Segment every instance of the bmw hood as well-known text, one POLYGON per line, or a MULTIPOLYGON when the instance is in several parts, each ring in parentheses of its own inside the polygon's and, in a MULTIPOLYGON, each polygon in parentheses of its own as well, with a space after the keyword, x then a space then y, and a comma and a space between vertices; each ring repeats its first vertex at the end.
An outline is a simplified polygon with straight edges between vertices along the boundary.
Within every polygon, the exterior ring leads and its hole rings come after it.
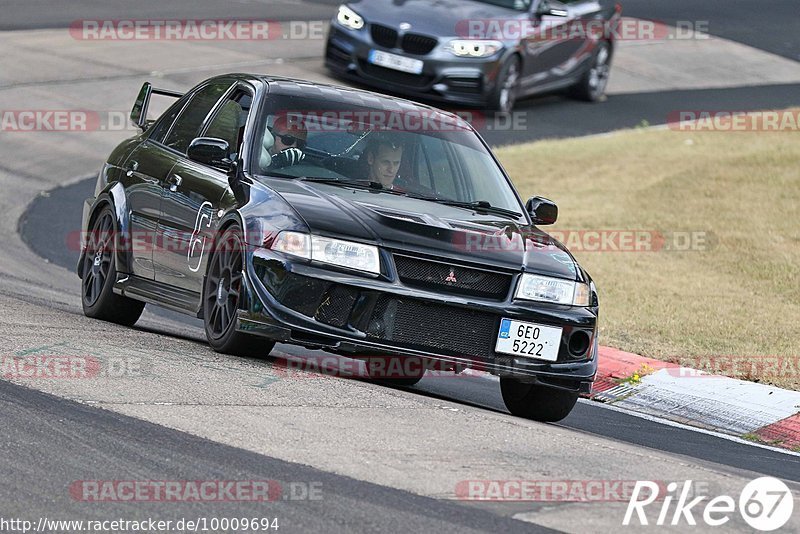
POLYGON ((464 209, 387 193, 299 181, 275 179, 268 184, 287 201, 303 220, 311 233, 361 242, 374 243, 385 249, 461 262, 479 264, 507 270, 531 272, 573 280, 583 280, 584 274, 571 255, 562 244, 534 226, 519 223, 502 216, 479 214, 464 209))

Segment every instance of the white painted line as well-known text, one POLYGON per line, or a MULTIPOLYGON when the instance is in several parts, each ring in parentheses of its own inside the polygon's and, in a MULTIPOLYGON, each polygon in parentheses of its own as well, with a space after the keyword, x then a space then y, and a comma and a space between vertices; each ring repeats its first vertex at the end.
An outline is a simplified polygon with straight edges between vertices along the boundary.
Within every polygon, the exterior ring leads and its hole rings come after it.
POLYGON ((580 398, 578 402, 625 414, 652 422, 659 423, 671 427, 699 433, 715 437, 736 443, 754 447, 784 454, 791 456, 800 457, 800 453, 755 442, 750 441, 734 436, 696 427, 691 426, 642 413, 621 408, 614 405, 600 403, 586 399, 580 398))

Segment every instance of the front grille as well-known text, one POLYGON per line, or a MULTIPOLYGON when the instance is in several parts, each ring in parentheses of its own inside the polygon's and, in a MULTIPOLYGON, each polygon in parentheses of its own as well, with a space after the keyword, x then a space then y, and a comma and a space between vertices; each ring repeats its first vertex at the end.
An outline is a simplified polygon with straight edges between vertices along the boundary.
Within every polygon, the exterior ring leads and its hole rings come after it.
POLYGON ((438 43, 437 39, 423 35, 411 33, 408 33, 403 36, 401 43, 401 48, 408 53, 418 55, 425 55, 431 52, 438 43))
POLYGON ((367 337, 379 340, 398 346, 456 356, 468 356, 486 358, 494 358, 494 342, 499 318, 492 314, 443 305, 426 303, 412 299, 400 299, 382 294, 378 299, 371 318, 367 333, 367 337))
POLYGON ((370 28, 372 39, 378 45, 389 48, 396 48, 398 37, 398 33, 395 29, 377 24, 372 24, 370 28))
POLYGON ((394 259, 400 280, 406 285, 446 293, 503 300, 507 297, 512 279, 511 275, 501 273, 470 268, 446 263, 429 261, 402 255, 395 254, 394 259))
POLYGON ((407 73, 371 64, 361 59, 359 62, 362 72, 366 75, 381 81, 411 87, 416 87, 420 88, 425 87, 431 83, 433 78, 430 76, 407 73))

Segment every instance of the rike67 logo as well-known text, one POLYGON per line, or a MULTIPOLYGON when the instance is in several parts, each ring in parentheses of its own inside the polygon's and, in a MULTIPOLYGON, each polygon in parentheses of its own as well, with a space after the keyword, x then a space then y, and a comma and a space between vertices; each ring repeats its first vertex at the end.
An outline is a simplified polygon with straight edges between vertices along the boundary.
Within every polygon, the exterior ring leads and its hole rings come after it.
POLYGON ((672 482, 666 486, 666 493, 662 492, 664 486, 652 481, 637 481, 630 499, 623 521, 623 526, 636 525, 645 525, 697 526, 699 519, 707 527, 719 527, 725 525, 738 513, 750 527, 758 531, 774 531, 784 526, 792 516, 794 501, 791 491, 785 483, 773 477, 761 477, 748 483, 741 492, 737 501, 734 497, 723 495, 711 498, 706 495, 695 495, 693 481, 687 480, 680 488, 678 483, 672 482), (657 518, 652 517, 657 511, 657 518))

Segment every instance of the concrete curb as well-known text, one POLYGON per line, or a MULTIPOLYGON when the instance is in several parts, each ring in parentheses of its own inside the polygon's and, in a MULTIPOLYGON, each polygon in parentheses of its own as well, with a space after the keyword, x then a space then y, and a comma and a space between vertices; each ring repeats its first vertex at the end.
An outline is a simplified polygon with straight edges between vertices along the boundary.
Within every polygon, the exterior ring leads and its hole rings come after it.
POLYGON ((800 446, 800 392, 708 373, 606 347, 600 347, 598 372, 591 398, 624 409, 688 425, 732 435, 778 447, 795 450, 800 446))

